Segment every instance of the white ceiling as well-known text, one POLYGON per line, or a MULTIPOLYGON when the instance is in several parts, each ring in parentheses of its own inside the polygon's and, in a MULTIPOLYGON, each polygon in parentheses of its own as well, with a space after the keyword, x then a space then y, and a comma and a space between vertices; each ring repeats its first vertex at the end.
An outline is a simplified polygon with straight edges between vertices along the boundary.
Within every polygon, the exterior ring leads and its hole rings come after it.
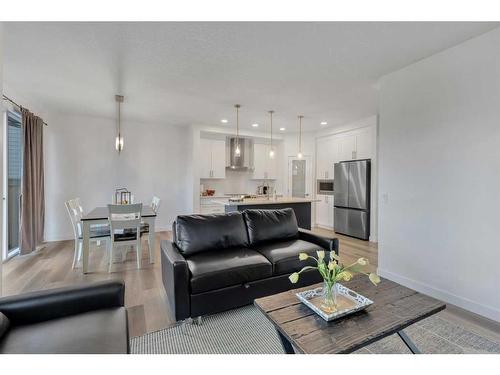
POLYGON ((241 103, 241 125, 250 128, 252 123, 261 123, 260 129, 267 128, 267 110, 275 109, 275 127, 285 126, 289 132, 297 129, 297 114, 305 114, 304 129, 309 130, 318 129, 320 121, 327 121, 330 127, 376 113, 376 81, 381 76, 497 27, 500 23, 424 23, 420 22, 408 23, 257 23, 120 23, 8 23, 4 25, 5 50, 4 55, 4 81, 7 93, 9 88, 53 111, 113 118, 116 112, 114 95, 121 92, 125 97, 122 113, 125 121, 156 122, 178 125, 196 124, 234 126, 235 117, 233 104, 241 103), (225 125, 219 122, 223 117, 231 121, 225 125))

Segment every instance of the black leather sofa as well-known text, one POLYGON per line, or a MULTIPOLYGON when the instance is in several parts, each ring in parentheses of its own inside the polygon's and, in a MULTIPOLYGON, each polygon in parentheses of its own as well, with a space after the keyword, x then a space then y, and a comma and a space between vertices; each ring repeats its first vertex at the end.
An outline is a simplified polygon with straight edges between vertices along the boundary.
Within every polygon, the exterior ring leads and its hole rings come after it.
POLYGON ((76 354, 120 353, 124 354, 129 353, 129 340, 127 314, 124 305, 124 283, 119 281, 106 281, 78 287, 70 287, 47 290, 2 298, 0 300, 0 353, 45 354, 71 353, 76 354))
POLYGON ((291 208, 277 210, 249 210, 224 214, 178 216, 173 225, 173 241, 161 241, 161 257, 162 277, 171 310, 177 321, 207 315, 253 303, 256 298, 315 283, 321 281, 321 277, 317 271, 307 271, 302 274, 299 283, 291 285, 288 276, 309 263, 298 260, 298 254, 303 252, 316 256, 316 250, 335 251, 338 255, 338 240, 318 236, 303 230, 299 230, 294 212, 291 208))

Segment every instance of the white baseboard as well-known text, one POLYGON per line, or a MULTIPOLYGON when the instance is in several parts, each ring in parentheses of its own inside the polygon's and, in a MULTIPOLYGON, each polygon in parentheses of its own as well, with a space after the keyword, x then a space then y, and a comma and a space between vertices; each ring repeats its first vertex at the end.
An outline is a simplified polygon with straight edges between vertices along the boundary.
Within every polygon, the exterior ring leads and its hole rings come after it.
POLYGON ((494 308, 494 307, 485 305, 471 300, 448 292, 444 290, 433 287, 429 285, 389 271, 378 268, 378 273, 380 276, 388 279, 407 287, 435 298, 488 318, 497 322, 500 322, 500 310, 494 308))

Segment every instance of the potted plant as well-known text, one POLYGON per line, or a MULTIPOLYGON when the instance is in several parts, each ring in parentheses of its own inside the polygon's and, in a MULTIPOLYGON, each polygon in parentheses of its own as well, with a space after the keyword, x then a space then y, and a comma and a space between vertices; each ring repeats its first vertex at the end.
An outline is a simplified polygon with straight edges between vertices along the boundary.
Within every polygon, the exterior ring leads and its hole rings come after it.
POLYGON ((324 280, 323 291, 323 299, 321 307, 326 313, 334 313, 337 309, 337 283, 340 281, 350 281, 355 273, 359 273, 368 276, 370 281, 376 286, 380 281, 379 276, 375 273, 368 273, 364 271, 364 267, 370 264, 366 258, 360 258, 355 262, 347 266, 339 263, 339 257, 331 250, 328 263, 325 260, 325 250, 317 251, 317 258, 304 253, 299 253, 299 260, 304 261, 310 258, 315 260, 317 266, 308 266, 304 267, 298 272, 293 273, 288 277, 292 283, 297 283, 301 273, 307 270, 314 269, 318 270, 324 280))

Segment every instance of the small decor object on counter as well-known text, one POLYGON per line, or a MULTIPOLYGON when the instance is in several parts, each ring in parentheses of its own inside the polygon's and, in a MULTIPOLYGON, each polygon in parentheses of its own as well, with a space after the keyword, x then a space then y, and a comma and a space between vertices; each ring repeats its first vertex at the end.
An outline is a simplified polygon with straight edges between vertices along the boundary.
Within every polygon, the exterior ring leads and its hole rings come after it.
MULTIPOLYGON (((362 297, 361 300, 365 298, 356 294, 338 283, 340 281, 350 281, 355 273, 360 273, 368 276, 371 282, 376 286, 380 281, 379 276, 375 273, 367 273, 362 269, 369 264, 367 258, 360 258, 355 262, 348 266, 338 263, 339 257, 331 250, 328 265, 325 260, 325 251, 321 250, 317 252, 318 259, 305 253, 299 253, 299 260, 304 261, 310 258, 315 260, 317 266, 307 266, 289 276, 291 282, 296 283, 299 279, 301 273, 307 270, 314 269, 318 270, 324 280, 324 284, 321 293, 321 302, 318 304, 320 309, 329 316, 339 317, 337 313, 344 312, 351 313, 365 307, 373 302, 367 299, 369 303, 360 305, 360 299, 357 297, 362 297)), ((312 301, 312 294, 308 294, 306 300, 312 301)), ((318 296, 318 291, 308 291, 306 292, 315 292, 314 298, 318 296)), ((299 299, 304 300, 298 293, 299 299)))
POLYGON ((125 188, 118 188, 120 189, 116 189, 114 197, 114 204, 131 204, 132 202, 132 195, 130 191, 129 191, 125 188))

